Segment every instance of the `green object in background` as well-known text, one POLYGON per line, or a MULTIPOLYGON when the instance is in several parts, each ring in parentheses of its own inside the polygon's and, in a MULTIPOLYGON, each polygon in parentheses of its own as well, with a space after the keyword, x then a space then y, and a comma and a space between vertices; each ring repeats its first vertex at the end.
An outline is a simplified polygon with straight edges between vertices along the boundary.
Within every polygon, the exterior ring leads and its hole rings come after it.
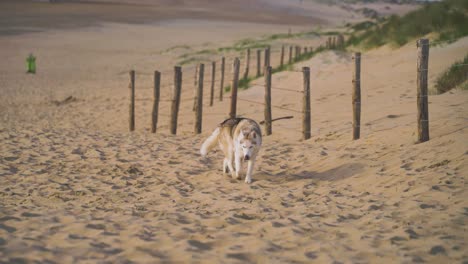
POLYGON ((36 57, 34 57, 32 53, 27 57, 26 61, 27 63, 27 73, 31 73, 35 74, 36 72, 36 57))

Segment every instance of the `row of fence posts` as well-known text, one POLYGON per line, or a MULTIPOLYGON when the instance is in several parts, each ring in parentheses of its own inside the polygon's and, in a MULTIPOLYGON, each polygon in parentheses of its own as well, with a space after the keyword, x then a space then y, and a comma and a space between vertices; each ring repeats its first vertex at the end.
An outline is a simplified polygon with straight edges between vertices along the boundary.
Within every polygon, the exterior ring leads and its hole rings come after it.
MULTIPOLYGON (((417 106, 418 142, 424 142, 429 140, 428 91, 428 71, 429 39, 420 39, 417 43, 418 52, 417 71, 417 106)), ((353 140, 360 139, 361 109, 361 53, 355 53, 353 57, 354 64, 353 71, 352 87, 353 131, 353 140)), ((265 107, 264 111, 265 121, 265 131, 266 135, 270 135, 272 131, 271 96, 272 80, 271 81, 272 70, 269 59, 270 55, 270 50, 268 47, 265 51, 264 69, 265 87, 265 107)), ((303 75, 303 115, 302 122, 304 140, 311 138, 311 123, 310 78, 310 67, 303 67, 302 71, 303 75)), ((204 72, 204 64, 199 64, 197 68, 195 81, 196 89, 194 106, 195 116, 195 123, 194 132, 199 135, 202 130, 203 96, 204 72)), ((173 95, 171 105, 170 133, 177 134, 177 122, 180 103, 182 80, 182 70, 179 65, 174 68, 174 78, 173 95)), ((236 117, 237 103, 237 96, 239 81, 240 62, 239 58, 235 58, 233 64, 233 74, 231 82, 231 98, 229 115, 230 119, 236 117)), ((161 73, 158 71, 154 71, 154 87, 151 132, 155 133, 157 128, 158 118, 158 112, 160 97, 160 89, 161 73)), ((135 72, 133 69, 130 73, 130 110, 129 127, 130 131, 135 131, 135 72)), ((223 102, 225 59, 223 56, 221 63, 220 91, 219 100, 223 102)), ((210 99, 210 106, 213 106, 215 71, 216 67, 214 61, 212 64, 210 99)), ((260 76, 260 53, 257 49, 257 76, 260 76)), ((300 56, 300 47, 295 46, 295 59, 300 56)), ((242 78, 248 78, 249 68, 246 62, 246 68, 242 78)), ((281 50, 281 58, 280 60, 281 66, 284 62, 284 45, 281 50)), ((293 47, 289 46, 289 62, 292 63, 292 53, 293 47)), ((248 50, 246 56, 246 60, 250 61, 250 50, 248 50)))
POLYGON ((339 34, 338 36, 329 36, 327 39, 326 44, 326 48, 329 49, 341 49, 345 47, 345 39, 343 35, 339 34))

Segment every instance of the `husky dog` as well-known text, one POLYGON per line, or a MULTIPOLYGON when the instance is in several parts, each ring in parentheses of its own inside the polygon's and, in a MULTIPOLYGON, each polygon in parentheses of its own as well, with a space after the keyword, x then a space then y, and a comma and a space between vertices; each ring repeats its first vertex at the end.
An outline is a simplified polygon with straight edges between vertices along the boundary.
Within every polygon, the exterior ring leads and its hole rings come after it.
POLYGON ((206 156, 209 151, 215 147, 217 143, 225 156, 223 164, 223 173, 227 173, 228 168, 233 178, 241 179, 241 173, 242 165, 244 161, 248 162, 247 171, 245 179, 245 183, 251 183, 253 169, 256 157, 260 149, 262 142, 261 132, 260 127, 254 120, 246 118, 230 118, 222 122, 214 131, 209 138, 205 140, 201 147, 200 152, 202 156, 206 156), (233 168, 233 158, 235 163, 235 171, 233 168))

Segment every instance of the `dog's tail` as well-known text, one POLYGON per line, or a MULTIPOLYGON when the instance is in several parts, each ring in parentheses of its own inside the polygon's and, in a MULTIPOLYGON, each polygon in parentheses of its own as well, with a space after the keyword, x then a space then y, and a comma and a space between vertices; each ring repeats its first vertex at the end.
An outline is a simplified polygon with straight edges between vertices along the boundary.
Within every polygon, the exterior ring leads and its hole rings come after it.
POLYGON ((208 152, 216 146, 220 132, 220 127, 217 127, 214 131, 204 142, 201 147, 200 152, 203 157, 207 155, 208 152))

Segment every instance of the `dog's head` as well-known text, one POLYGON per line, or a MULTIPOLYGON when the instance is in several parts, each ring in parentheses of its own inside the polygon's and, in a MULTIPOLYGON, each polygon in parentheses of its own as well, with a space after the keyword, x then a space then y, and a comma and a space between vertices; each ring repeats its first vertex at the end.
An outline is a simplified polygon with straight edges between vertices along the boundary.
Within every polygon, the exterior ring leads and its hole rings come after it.
POLYGON ((243 152, 243 159, 247 161, 252 157, 256 150, 258 141, 258 136, 256 131, 252 130, 243 130, 241 134, 240 132, 239 139, 239 143, 241 148, 243 152))

